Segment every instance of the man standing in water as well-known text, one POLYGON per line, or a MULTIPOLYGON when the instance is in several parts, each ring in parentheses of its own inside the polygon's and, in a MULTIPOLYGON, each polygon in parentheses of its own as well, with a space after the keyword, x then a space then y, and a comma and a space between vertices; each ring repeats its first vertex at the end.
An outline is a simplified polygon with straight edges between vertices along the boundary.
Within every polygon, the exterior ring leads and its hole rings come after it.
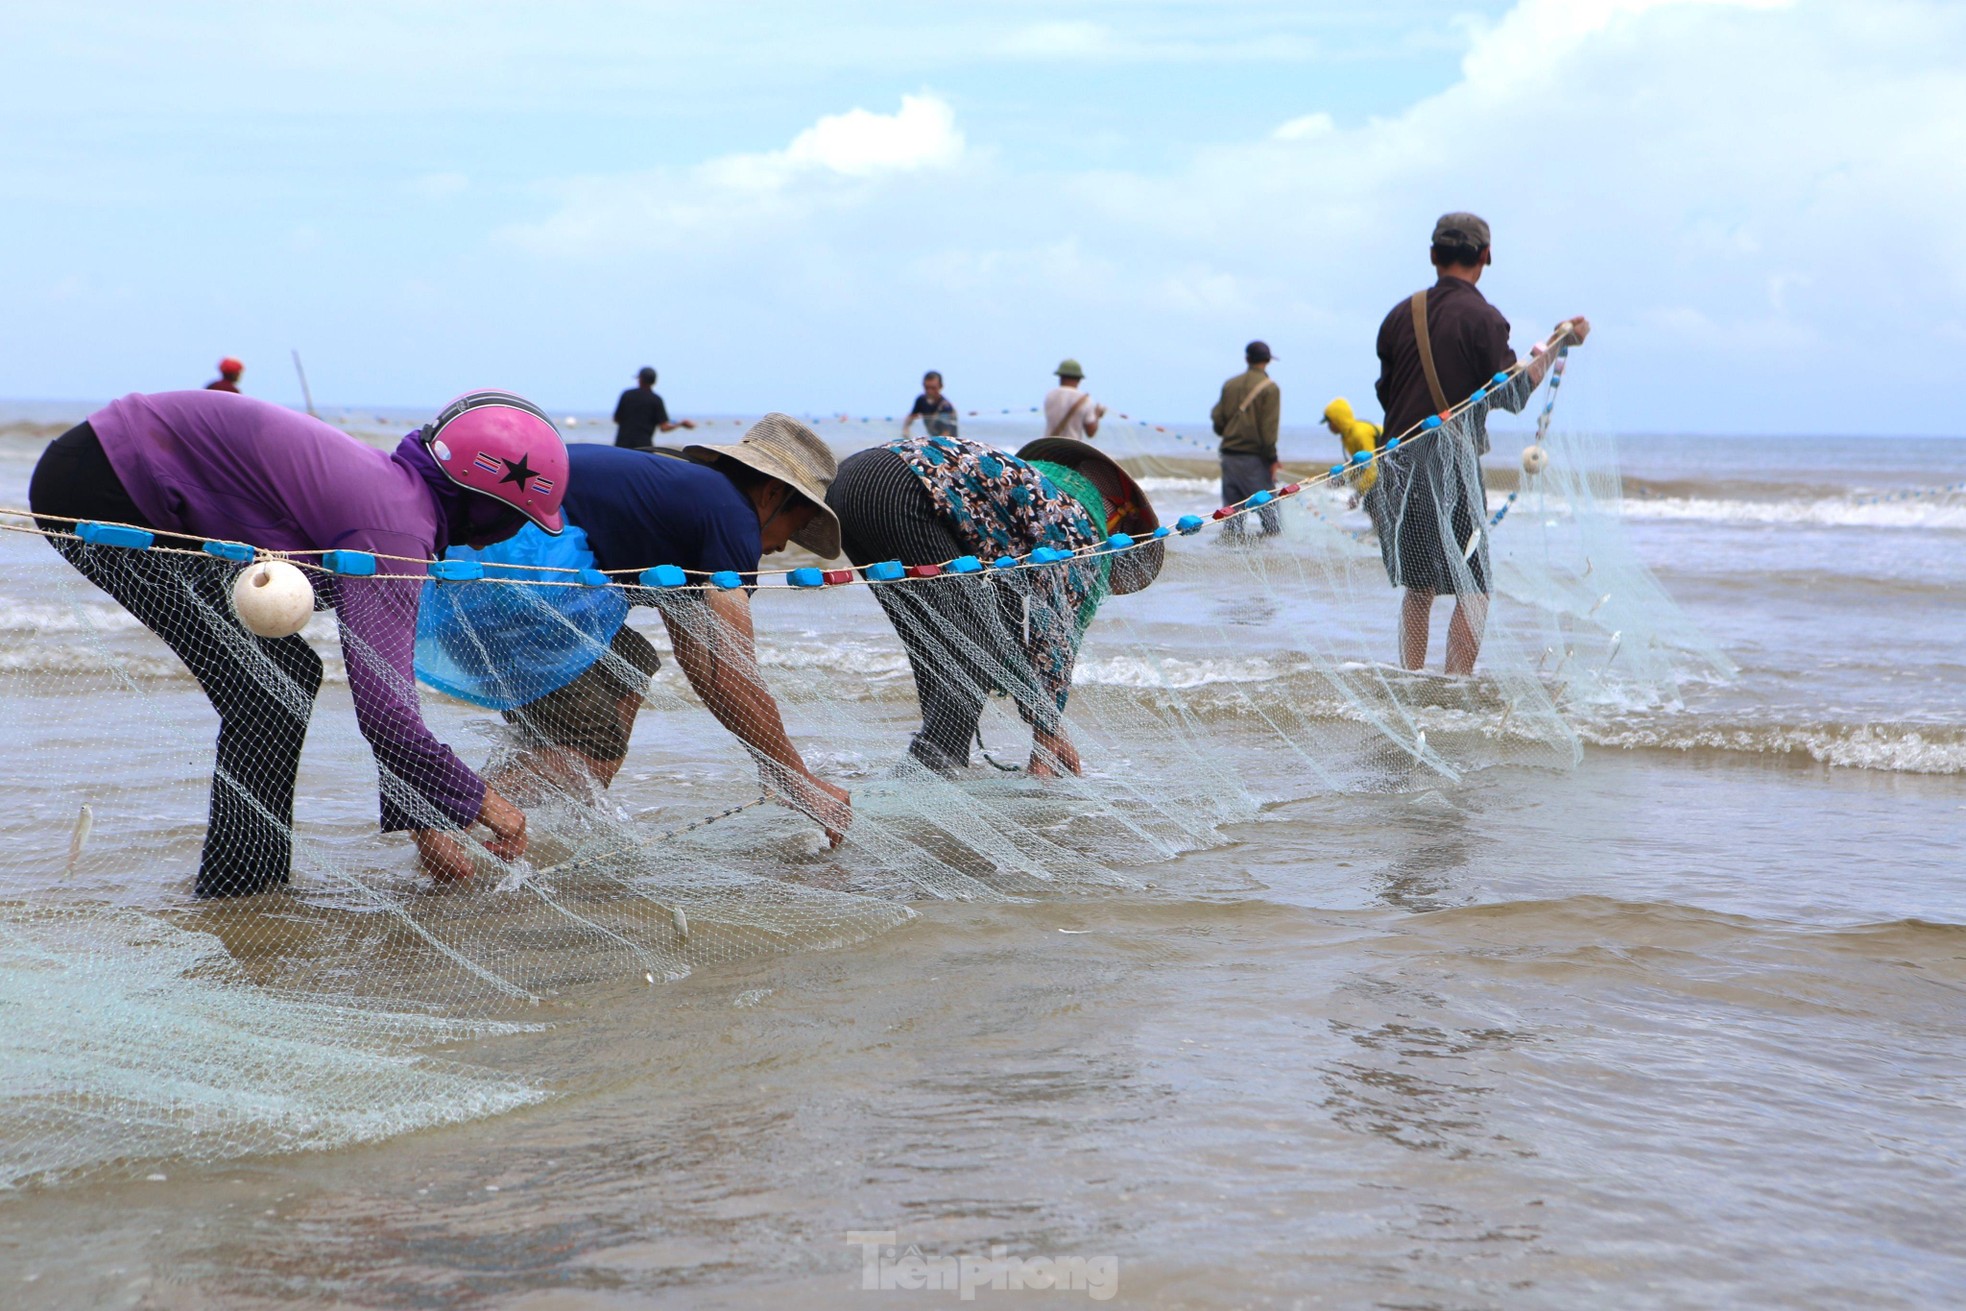
MULTIPOLYGON (((1382 484, 1382 554, 1392 586, 1405 589, 1400 622, 1401 659, 1406 669, 1421 669, 1427 656, 1431 607, 1439 592, 1453 592, 1457 603, 1448 629, 1447 674, 1471 674, 1479 653, 1489 594, 1485 546, 1477 542, 1486 510, 1476 461, 1489 450, 1484 417, 1490 407, 1520 413, 1549 366, 1548 354, 1538 357, 1507 386, 1495 387, 1461 424, 1439 427, 1384 458, 1387 479, 1382 484), (1472 451, 1454 447, 1472 438, 1472 451)), ((1458 212, 1441 216, 1433 232, 1430 259, 1438 275, 1434 285, 1395 306, 1384 319, 1376 342, 1381 371, 1376 387, 1388 435, 1404 435, 1429 416, 1449 410, 1516 363, 1508 322, 1475 287, 1492 258, 1489 224, 1473 214, 1458 212)), ((1586 318, 1572 316, 1567 344, 1582 344, 1590 330, 1586 318)))
POLYGON ((243 372, 243 363, 236 358, 227 356, 218 363, 219 378, 207 383, 204 390, 239 393, 238 382, 243 372))
POLYGON ((1079 387, 1085 375, 1077 359, 1067 358, 1061 362, 1056 371, 1059 385, 1048 392, 1043 405, 1047 437, 1064 437, 1080 440, 1090 440, 1096 436, 1101 419, 1108 409, 1095 401, 1079 387))
MULTIPOLYGON (((1223 505, 1237 505, 1259 490, 1273 490, 1278 466, 1278 431, 1280 423, 1280 390, 1266 370, 1273 357, 1265 341, 1251 341, 1245 348, 1246 371, 1226 381, 1210 416, 1214 432, 1221 438, 1220 455, 1223 505)), ((1259 509, 1262 536, 1273 536, 1281 532, 1280 510, 1273 502, 1259 509)), ((1243 518, 1230 518, 1224 526, 1224 536, 1243 537, 1243 518)))
POLYGON ((672 421, 661 396, 653 390, 658 375, 654 368, 645 366, 638 371, 638 386, 622 392, 612 418, 617 424, 616 446, 645 450, 653 448, 653 435, 658 431, 670 432, 678 428, 692 429, 696 426, 692 420, 672 421))

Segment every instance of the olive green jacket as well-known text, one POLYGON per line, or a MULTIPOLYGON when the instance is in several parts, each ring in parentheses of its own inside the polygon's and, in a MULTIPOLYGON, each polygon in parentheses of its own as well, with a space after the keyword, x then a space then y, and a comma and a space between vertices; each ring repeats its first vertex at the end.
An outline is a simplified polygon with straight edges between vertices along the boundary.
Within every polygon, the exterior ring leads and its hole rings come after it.
POLYGON ((1280 390, 1264 371, 1252 368, 1226 381, 1211 414, 1213 430, 1221 438, 1220 451, 1225 454, 1252 454, 1273 462, 1277 459, 1277 444, 1281 413, 1280 390), (1259 386, 1262 390, 1250 401, 1251 391, 1259 386))

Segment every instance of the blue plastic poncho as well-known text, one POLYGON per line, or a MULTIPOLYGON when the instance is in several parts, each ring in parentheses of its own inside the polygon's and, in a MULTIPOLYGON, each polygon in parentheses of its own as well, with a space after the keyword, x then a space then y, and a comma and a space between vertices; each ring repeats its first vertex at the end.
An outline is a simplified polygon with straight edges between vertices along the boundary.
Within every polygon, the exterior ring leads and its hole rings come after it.
POLYGON ((525 705, 572 682, 604 654, 628 614, 628 605, 618 587, 525 586, 497 580, 569 580, 570 575, 550 575, 502 566, 520 565, 575 570, 596 566, 584 531, 570 523, 557 538, 530 524, 511 539, 480 551, 458 545, 446 551, 446 560, 480 560, 486 568, 484 581, 425 583, 419 608, 415 662, 417 679, 444 693, 491 709, 506 710, 525 705))

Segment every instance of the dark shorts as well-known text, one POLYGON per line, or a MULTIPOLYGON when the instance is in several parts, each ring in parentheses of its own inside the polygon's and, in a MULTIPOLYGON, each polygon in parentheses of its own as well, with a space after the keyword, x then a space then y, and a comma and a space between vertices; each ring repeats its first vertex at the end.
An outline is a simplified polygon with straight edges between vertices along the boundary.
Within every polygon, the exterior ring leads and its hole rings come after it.
POLYGON ((626 757, 632 727, 651 678, 660 668, 659 656, 651 644, 638 632, 624 623, 611 641, 609 651, 572 682, 521 707, 503 712, 504 719, 535 740, 575 751, 595 761, 618 762, 626 757))
POLYGON ((1383 562, 1392 586, 1441 594, 1488 593, 1488 547, 1484 536, 1469 553, 1468 546, 1485 514, 1471 489, 1424 466, 1416 469, 1397 459, 1381 460, 1381 476, 1373 491, 1372 516, 1378 528, 1383 562), (1451 532, 1452 543, 1442 541, 1443 525, 1451 532))
MULTIPOLYGON (((1222 501, 1224 505, 1240 504, 1258 491, 1275 489, 1275 478, 1271 460, 1260 455, 1244 453, 1222 452, 1220 456, 1222 501)), ((1263 534, 1272 535, 1281 531, 1281 510, 1274 502, 1259 508, 1256 516, 1263 534)), ((1247 515, 1227 521, 1223 530, 1228 533, 1240 533, 1246 528, 1247 515)))

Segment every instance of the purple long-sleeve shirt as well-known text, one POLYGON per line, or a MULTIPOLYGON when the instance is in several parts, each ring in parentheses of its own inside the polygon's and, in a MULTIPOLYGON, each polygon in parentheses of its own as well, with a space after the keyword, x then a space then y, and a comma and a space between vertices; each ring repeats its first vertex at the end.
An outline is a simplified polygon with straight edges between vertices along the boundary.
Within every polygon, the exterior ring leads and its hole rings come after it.
MULTIPOLYGON (((199 537, 240 541, 274 551, 345 549, 423 560, 437 557, 447 544, 447 526, 431 486, 404 456, 370 448, 321 421, 261 400, 203 390, 124 396, 88 419, 132 501, 157 529, 199 537)), ((433 827, 443 818, 467 826, 480 810, 486 785, 424 725, 412 668, 421 581, 313 576, 317 590, 337 612, 347 674, 361 731, 374 751, 382 772, 383 831, 433 827)), ((416 566, 379 560, 382 573, 410 573, 416 566)))

